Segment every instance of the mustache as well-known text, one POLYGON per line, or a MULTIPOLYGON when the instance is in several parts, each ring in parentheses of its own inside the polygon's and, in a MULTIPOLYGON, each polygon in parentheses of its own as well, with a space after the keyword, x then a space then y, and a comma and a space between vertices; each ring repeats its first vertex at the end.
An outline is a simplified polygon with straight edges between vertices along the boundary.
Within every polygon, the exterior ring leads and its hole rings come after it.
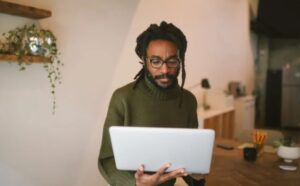
POLYGON ((161 75, 157 75, 153 77, 155 80, 162 79, 163 78, 176 79, 176 76, 171 74, 159 74, 161 75))

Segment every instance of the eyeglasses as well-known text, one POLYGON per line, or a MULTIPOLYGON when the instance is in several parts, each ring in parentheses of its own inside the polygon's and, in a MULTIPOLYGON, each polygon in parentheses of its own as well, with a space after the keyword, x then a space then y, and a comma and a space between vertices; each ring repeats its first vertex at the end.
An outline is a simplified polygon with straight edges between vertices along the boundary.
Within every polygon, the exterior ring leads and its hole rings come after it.
POLYGON ((181 60, 180 62, 180 59, 176 56, 169 58, 165 60, 162 59, 158 57, 154 57, 148 58, 147 59, 151 65, 152 67, 157 69, 161 68, 164 63, 166 63, 167 67, 170 68, 177 68, 180 64, 181 60))

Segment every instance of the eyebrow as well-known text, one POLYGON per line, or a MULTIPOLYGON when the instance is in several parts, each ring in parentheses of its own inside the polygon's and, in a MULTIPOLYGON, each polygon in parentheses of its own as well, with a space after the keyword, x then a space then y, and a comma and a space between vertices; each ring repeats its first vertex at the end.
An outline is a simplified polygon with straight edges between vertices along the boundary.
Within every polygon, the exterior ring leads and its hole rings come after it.
MULTIPOLYGON (((178 57, 178 55, 176 54, 171 56, 170 56, 165 59, 166 60, 176 57, 178 57)), ((150 56, 150 58, 156 58, 163 59, 159 56, 154 55, 150 56)))

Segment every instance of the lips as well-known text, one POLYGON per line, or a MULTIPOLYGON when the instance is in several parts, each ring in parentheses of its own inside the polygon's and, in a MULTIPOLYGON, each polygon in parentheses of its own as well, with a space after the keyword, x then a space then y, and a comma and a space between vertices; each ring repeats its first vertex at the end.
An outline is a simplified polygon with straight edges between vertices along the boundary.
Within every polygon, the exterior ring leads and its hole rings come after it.
POLYGON ((171 80, 170 78, 165 77, 163 78, 158 79, 162 82, 167 82, 171 80))
POLYGON ((177 79, 177 74, 170 74, 166 73, 153 76, 148 71, 148 76, 146 77, 150 77, 149 78, 157 87, 165 89, 168 88, 173 87, 173 85, 176 85, 177 79))

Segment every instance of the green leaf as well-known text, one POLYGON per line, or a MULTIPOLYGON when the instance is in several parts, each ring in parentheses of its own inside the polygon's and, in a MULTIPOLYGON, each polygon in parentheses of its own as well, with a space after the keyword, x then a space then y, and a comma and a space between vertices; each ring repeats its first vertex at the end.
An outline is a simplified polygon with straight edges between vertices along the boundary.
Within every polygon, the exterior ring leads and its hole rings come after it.
POLYGON ((45 39, 47 37, 51 37, 53 42, 49 45, 46 41, 42 45, 42 50, 49 50, 49 53, 45 54, 45 53, 41 55, 45 57, 49 57, 51 62, 43 65, 44 69, 48 74, 47 78, 49 79, 50 86, 52 90, 50 94, 53 94, 53 111, 54 113, 56 103, 55 100, 55 90, 57 83, 61 84, 61 81, 59 81, 62 77, 61 78, 60 68, 64 64, 58 59, 58 55, 62 54, 58 50, 56 42, 57 42, 57 39, 51 30, 38 28, 35 24, 27 25, 25 24, 24 26, 16 28, 5 33, 2 33, 2 37, 3 35, 5 40, 4 42, 0 41, 0 53, 10 54, 14 54, 18 56, 19 68, 20 72, 21 71, 25 70, 27 65, 32 64, 29 60, 24 62, 21 60, 24 55, 31 55, 32 53, 29 46, 30 41, 29 38, 32 37, 36 37, 41 39, 45 39))

